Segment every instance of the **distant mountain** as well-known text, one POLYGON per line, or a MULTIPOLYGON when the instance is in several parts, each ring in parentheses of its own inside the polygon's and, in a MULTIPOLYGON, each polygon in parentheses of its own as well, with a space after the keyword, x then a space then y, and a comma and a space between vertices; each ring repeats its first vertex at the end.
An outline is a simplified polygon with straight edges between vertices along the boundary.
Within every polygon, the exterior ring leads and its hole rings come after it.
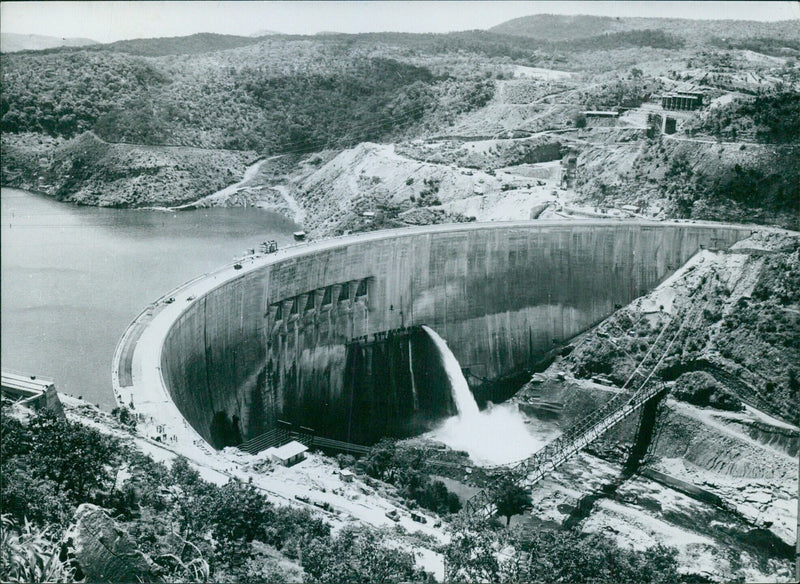
POLYGON ((675 35, 694 43, 706 42, 713 39, 746 39, 759 37, 792 40, 800 40, 800 22, 795 20, 771 22, 732 20, 698 20, 666 18, 609 17, 582 15, 561 15, 539 14, 514 19, 493 27, 489 31, 501 34, 529 37, 544 41, 561 41, 588 38, 602 35, 646 29, 659 30, 675 35))
POLYGON ((143 56, 160 56, 204 53, 232 49, 255 44, 261 42, 260 38, 231 35, 226 35, 211 33, 198 33, 189 36, 124 40, 104 45, 103 49, 143 56))
POLYGON ((279 31, 272 30, 268 29, 264 29, 255 32, 249 35, 249 37, 254 38, 258 38, 266 36, 280 35, 284 34, 279 31))
POLYGON ((96 41, 85 38, 65 38, 41 35, 30 34, 0 33, 0 52, 7 53, 28 50, 39 50, 56 48, 61 47, 77 47, 100 44, 96 41))
POLYGON ((618 18, 580 15, 574 16, 541 14, 517 18, 498 25, 488 30, 496 33, 530 37, 547 41, 555 41, 586 38, 606 33, 629 30, 618 18))

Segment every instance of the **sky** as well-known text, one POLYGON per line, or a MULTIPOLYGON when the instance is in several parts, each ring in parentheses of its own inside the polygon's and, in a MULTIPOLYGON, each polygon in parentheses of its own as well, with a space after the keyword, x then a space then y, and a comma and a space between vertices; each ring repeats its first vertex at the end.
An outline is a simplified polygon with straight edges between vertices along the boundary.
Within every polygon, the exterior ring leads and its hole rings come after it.
POLYGON ((134 38, 182 36, 200 32, 246 35, 267 31, 295 34, 312 34, 323 31, 352 33, 393 31, 412 32, 441 32, 489 28, 510 19, 533 14, 587 14, 611 16, 635 16, 710 19, 780 20, 800 19, 800 2, 691 2, 557 1, 553 2, 453 1, 375 2, 362 0, 346 2, 167 2, 163 1, 145 2, 0 2, 0 31, 5 32, 63 37, 82 37, 104 42, 134 38))

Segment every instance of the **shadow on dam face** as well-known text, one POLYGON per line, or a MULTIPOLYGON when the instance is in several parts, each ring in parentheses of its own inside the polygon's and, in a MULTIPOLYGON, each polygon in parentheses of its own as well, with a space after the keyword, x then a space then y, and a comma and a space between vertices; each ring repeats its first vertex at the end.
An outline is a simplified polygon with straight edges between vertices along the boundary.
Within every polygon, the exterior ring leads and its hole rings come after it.
MULTIPOLYGON (((371 443, 384 436, 406 436, 420 433, 428 429, 434 421, 456 413, 450 390, 450 386, 439 355, 430 338, 419 326, 388 331, 366 338, 361 338, 347 342, 345 346, 343 380, 341 392, 333 394, 324 391, 325 383, 320 384, 323 390, 310 400, 300 392, 285 391, 282 415, 283 419, 300 421, 322 435, 356 443, 371 443)), ((296 374, 299 369, 292 367, 286 379, 280 379, 275 361, 268 361, 267 391, 277 391, 279 387, 288 388, 302 386, 296 374)), ((270 419, 264 418, 260 429, 269 427, 270 419)), ((328 369, 326 373, 341 375, 338 371, 328 369)))
POLYGON ((532 366, 557 345, 590 327, 664 280, 703 247, 722 249, 750 234, 750 228, 707 224, 631 222, 592 222, 556 223, 528 222, 442 226, 379 232, 302 246, 231 278, 191 303, 170 326, 161 351, 161 371, 166 388, 184 417, 211 444, 218 448, 253 438, 269 430, 282 420, 314 429, 319 435, 359 443, 372 443, 384 436, 407 436, 429 429, 433 423, 456 412, 438 352, 420 326, 426 324, 444 338, 459 362, 479 403, 506 399, 532 366))

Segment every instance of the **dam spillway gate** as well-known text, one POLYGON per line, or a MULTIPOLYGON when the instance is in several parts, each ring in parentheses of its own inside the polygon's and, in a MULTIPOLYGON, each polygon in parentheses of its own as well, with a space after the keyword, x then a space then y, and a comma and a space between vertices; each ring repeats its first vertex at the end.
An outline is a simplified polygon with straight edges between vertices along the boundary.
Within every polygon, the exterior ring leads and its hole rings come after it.
POLYGON ((193 284, 195 292, 158 313, 141 336, 152 347, 117 352, 115 374, 127 370, 125 356, 132 358, 133 394, 144 384, 135 380, 157 369, 162 393, 204 440, 218 448, 264 434, 282 420, 315 429, 321 437, 370 444, 383 436, 409 435, 454 412, 448 384, 438 381, 434 352, 418 328, 424 324, 441 334, 465 370, 473 392, 484 386, 479 401, 503 399, 492 394, 491 382, 523 372, 559 344, 596 324, 623 305, 656 286, 703 247, 725 248, 750 234, 750 228, 715 224, 580 221, 553 223, 535 222, 444 225, 377 232, 308 244, 245 262, 243 270, 226 269, 193 284))

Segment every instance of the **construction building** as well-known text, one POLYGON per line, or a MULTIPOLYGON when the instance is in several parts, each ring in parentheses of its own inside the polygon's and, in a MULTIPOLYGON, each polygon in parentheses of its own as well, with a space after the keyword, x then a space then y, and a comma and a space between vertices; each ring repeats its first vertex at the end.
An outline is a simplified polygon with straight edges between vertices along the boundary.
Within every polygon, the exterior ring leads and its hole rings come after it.
POLYGON ((703 106, 703 94, 699 92, 677 92, 663 95, 661 99, 663 109, 671 110, 688 111, 695 110, 703 106))

